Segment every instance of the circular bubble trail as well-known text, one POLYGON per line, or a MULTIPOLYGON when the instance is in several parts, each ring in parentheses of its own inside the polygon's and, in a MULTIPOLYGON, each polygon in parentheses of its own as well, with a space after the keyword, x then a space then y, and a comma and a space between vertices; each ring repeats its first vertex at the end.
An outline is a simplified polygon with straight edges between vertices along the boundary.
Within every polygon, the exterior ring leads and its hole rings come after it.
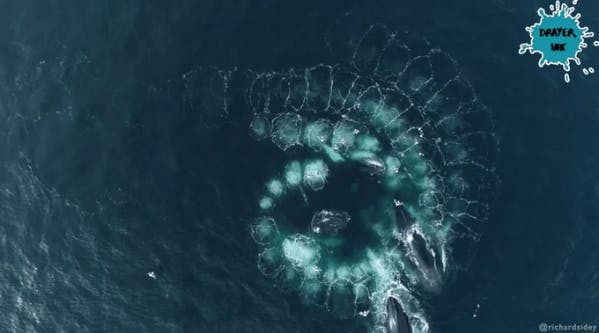
POLYGON ((489 203, 494 191, 493 160, 496 144, 489 115, 449 55, 440 50, 404 42, 403 36, 382 26, 371 26, 357 36, 340 39, 329 35, 329 45, 341 50, 338 63, 253 74, 247 93, 247 99, 253 118, 249 127, 249 135, 266 146, 268 139, 284 154, 286 161, 265 183, 256 202, 257 213, 251 227, 252 237, 259 245, 258 268, 284 289, 299 293, 306 302, 325 308, 341 318, 364 317, 376 332, 386 332, 397 318, 405 318, 412 332, 429 332, 430 326, 422 305, 422 297, 441 291, 444 284, 467 262, 478 237, 477 224, 486 219, 489 203))

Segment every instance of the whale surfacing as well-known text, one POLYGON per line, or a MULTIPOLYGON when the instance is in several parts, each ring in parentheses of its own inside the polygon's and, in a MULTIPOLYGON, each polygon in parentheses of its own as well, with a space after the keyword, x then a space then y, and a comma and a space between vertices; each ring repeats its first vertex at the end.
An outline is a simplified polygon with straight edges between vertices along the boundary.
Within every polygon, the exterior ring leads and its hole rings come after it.
POLYGON ((436 293, 440 291, 441 285, 443 278, 443 265, 440 257, 438 253, 422 235, 415 231, 409 239, 409 246, 413 254, 412 260, 423 276, 423 285, 428 290, 436 293))
POLYGON ((387 314, 386 327, 386 333, 413 333, 407 316, 404 312, 400 304, 396 299, 392 297, 388 297, 386 307, 387 314))

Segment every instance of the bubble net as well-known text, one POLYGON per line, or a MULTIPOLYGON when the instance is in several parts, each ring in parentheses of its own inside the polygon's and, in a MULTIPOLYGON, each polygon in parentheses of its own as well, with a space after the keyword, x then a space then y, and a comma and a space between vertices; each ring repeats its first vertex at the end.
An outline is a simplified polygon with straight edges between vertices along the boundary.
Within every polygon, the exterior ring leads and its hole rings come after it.
POLYGON ((414 332, 429 332, 429 323, 421 304, 422 295, 438 292, 446 282, 468 259, 468 247, 478 240, 477 224, 486 219, 495 184, 493 161, 496 144, 489 115, 449 55, 437 48, 420 51, 404 42, 401 35, 382 26, 371 26, 362 34, 342 45, 350 50, 335 64, 321 64, 307 68, 254 74, 247 92, 247 97, 253 119, 249 129, 251 136, 259 140, 268 138, 289 158, 279 173, 265 181, 263 196, 258 199, 259 217, 252 222, 252 235, 260 247, 258 266, 263 273, 276 279, 285 288, 296 291, 309 303, 324 307, 341 318, 364 317, 372 323, 372 331, 383 332, 386 318, 385 304, 388 297, 394 297, 401 305, 414 332))

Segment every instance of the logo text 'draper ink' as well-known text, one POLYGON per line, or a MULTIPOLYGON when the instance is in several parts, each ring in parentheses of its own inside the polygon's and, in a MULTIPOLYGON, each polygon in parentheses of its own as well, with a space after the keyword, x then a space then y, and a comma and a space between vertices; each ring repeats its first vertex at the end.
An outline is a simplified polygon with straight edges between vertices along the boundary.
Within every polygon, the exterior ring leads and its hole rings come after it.
MULTIPOLYGON (((538 66, 542 68, 547 65, 555 65, 562 66, 564 72, 564 81, 569 82, 570 61, 573 61, 577 66, 581 66, 580 54, 588 45, 584 40, 594 37, 594 33, 590 31, 588 27, 582 27, 580 21, 581 13, 574 14, 576 1, 574 0, 572 6, 557 1, 549 6, 550 12, 548 14, 544 8, 540 8, 536 11, 540 18, 538 22, 525 28, 530 37, 530 43, 520 43, 519 54, 529 53, 532 54, 540 54, 541 58, 539 59, 538 66)), ((583 68, 583 73, 586 75, 594 73, 594 67, 583 68)), ((599 46, 599 42, 595 41, 592 45, 599 46)))

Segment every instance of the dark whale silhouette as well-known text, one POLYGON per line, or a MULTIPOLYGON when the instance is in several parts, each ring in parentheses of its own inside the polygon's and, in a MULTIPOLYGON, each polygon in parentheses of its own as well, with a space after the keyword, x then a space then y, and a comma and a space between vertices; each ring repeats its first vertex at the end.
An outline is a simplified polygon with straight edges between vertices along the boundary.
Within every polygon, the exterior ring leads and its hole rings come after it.
POLYGON ((408 318, 400 304, 396 299, 392 297, 388 297, 386 307, 387 314, 386 325, 386 333, 412 333, 411 326, 408 318))

